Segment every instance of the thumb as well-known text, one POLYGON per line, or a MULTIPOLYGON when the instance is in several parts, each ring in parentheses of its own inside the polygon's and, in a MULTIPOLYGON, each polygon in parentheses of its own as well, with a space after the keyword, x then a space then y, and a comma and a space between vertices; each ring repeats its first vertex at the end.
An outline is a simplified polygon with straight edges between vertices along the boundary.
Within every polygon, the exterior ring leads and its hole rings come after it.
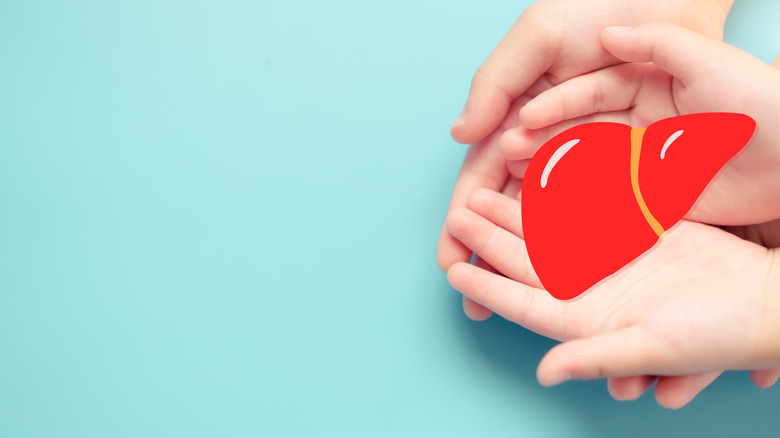
POLYGON ((714 62, 723 62, 724 56, 731 52, 745 54, 738 49, 720 41, 709 38, 688 29, 668 23, 649 23, 635 27, 607 27, 602 31, 601 41, 605 49, 619 59, 628 62, 653 62, 656 66, 684 82, 694 80, 712 73, 715 67, 714 62))
POLYGON ((652 375, 669 374, 671 364, 679 361, 666 345, 641 328, 635 326, 599 335, 589 338, 573 340, 558 345, 549 351, 540 362, 537 372, 537 377, 542 386, 552 386, 571 379, 593 379, 639 375, 652 375))
POLYGON ((527 91, 549 68, 557 55, 556 39, 548 31, 534 38, 529 37, 529 33, 535 34, 533 26, 521 17, 502 40, 473 76, 468 97, 461 114, 455 122, 451 130, 452 138, 461 143, 474 143, 484 138, 496 129, 505 117, 513 101, 527 91))

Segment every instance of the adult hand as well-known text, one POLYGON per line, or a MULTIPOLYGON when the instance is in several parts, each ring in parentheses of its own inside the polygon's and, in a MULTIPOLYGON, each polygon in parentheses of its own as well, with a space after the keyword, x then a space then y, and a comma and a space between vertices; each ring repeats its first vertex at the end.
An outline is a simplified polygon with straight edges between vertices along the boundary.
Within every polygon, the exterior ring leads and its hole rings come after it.
POLYGON ((576 124, 581 117, 607 112, 610 117, 623 120, 633 126, 646 126, 659 119, 678 115, 705 112, 733 112, 747 114, 755 119, 759 128, 753 142, 735 159, 727 165, 688 217, 693 220, 724 225, 735 225, 761 223, 780 217, 780 206, 775 195, 780 189, 780 126, 776 123, 780 109, 780 70, 764 63, 745 52, 721 42, 709 39, 681 27, 662 23, 651 23, 632 28, 609 28, 602 33, 603 46, 618 58, 628 62, 653 62, 653 64, 624 64, 604 69, 572 79, 540 94, 520 111, 525 127, 507 131, 500 142, 506 158, 516 158, 531 155, 545 140, 564 127, 560 122, 565 119, 568 124, 576 124))
POLYGON ((625 1, 603 0, 540 0, 525 9, 517 21, 475 74, 464 110, 452 128, 452 137, 463 143, 474 143, 488 136, 504 118, 512 102, 539 81, 556 84, 588 72, 621 62, 602 48, 598 36, 604 27, 620 23, 631 25, 661 20, 686 27, 709 37, 721 39, 725 21, 733 0, 635 0, 625 1))

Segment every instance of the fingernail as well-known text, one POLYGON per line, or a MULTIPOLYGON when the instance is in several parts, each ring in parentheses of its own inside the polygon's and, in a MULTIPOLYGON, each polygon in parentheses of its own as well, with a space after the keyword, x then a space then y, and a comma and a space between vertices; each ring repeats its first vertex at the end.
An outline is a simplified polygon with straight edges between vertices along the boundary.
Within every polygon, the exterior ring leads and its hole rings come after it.
POLYGON ((461 126, 465 124, 466 118, 464 114, 462 112, 455 121, 452 127, 454 128, 457 127, 461 126))
POLYGON ((623 33, 630 31, 633 28, 629 26, 609 26, 611 27, 606 27, 605 30, 610 33, 616 34, 623 33))

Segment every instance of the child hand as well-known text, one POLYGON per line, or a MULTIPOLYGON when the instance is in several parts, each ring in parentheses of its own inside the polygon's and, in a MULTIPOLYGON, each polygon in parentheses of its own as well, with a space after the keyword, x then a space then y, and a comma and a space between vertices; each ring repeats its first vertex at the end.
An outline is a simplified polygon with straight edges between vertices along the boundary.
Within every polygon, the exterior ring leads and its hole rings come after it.
MULTIPOLYGON (((651 375, 679 375, 709 373, 686 379, 661 377, 656 390, 666 387, 679 390, 681 381, 697 392, 725 369, 751 369, 774 368, 780 365, 777 339, 780 326, 779 294, 767 294, 767 287, 780 287, 780 276, 773 252, 708 225, 684 222, 667 233, 656 248, 576 301, 560 302, 542 290, 530 264, 522 238, 520 204, 512 199, 484 190, 475 193, 469 201, 469 209, 455 209, 448 215, 447 226, 453 235, 508 278, 462 263, 454 264, 447 273, 450 283, 464 295, 510 320, 538 333, 564 342, 549 352, 539 365, 538 378, 544 385, 553 385, 569 378, 594 378, 651 375)), ((658 400, 668 406, 680 405, 680 400, 658 400)))
MULTIPOLYGON (((468 198, 474 191, 483 188, 503 193, 514 198, 519 190, 520 181, 510 176, 509 172, 512 168, 511 163, 507 163, 499 150, 498 142, 504 130, 519 126, 519 109, 531 99, 531 95, 524 95, 516 100, 506 118, 493 134, 482 140, 470 146, 457 179, 449 206, 449 210, 466 206, 468 198)), ((469 261, 472 255, 472 251, 466 247, 451 235, 443 225, 437 247, 437 262, 440 268, 446 272, 453 263, 469 261)), ((463 305, 464 311, 469 318, 476 320, 484 320, 491 316, 492 312, 464 296, 463 305)), ((489 270, 489 265, 478 259, 478 265, 489 270)))
POLYGON ((659 119, 684 114, 707 112, 732 112, 748 114, 757 121, 758 131, 751 145, 726 167, 689 216, 691 220, 728 225, 760 223, 780 217, 780 205, 775 195, 780 189, 780 125, 776 122, 780 112, 780 70, 765 64, 743 51, 674 25, 656 23, 630 28, 608 28, 601 34, 604 47, 619 59, 630 62, 651 62, 655 64, 624 64, 604 69, 572 79, 540 94, 521 110, 522 121, 528 129, 546 128, 538 133, 523 128, 507 131, 501 141, 502 150, 510 159, 531 154, 541 145, 539 136, 545 137, 558 130, 557 123, 564 120, 573 125, 583 116, 603 113, 637 127, 646 126, 659 119))
MULTIPOLYGON (((682 407, 690 401, 700 392, 720 376, 722 371, 709 372, 676 376, 666 376, 662 377, 641 375, 606 379, 610 393, 616 400, 632 400, 637 398, 647 391, 655 383, 655 396, 659 403, 666 407, 677 408, 682 407)), ((780 247, 780 219, 766 223, 744 226, 721 227, 726 231, 741 238, 768 248, 775 248, 780 247)), ((780 377, 780 370, 775 369, 751 370, 750 375, 755 385, 761 388, 767 388, 773 386, 780 377)))
POLYGON ((465 108, 452 129, 452 137, 463 143, 474 143, 484 138, 494 130, 504 118, 512 102, 530 89, 558 84, 566 80, 591 71, 618 63, 617 59, 603 49, 599 41, 599 34, 603 27, 619 22, 633 25, 660 20, 679 24, 713 38, 721 38, 724 23, 733 0, 633 0, 629 1, 595 0, 584 2, 577 0, 542 0, 534 3, 524 11, 514 25, 474 75, 465 108))

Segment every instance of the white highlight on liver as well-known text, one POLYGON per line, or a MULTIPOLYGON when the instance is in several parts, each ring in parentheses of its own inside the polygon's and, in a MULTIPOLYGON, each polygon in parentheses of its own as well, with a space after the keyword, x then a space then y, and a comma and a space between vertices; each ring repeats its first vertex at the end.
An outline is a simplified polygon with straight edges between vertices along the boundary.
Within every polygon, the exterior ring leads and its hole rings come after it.
POLYGON ((682 135, 684 131, 683 130, 679 130, 672 134, 670 136, 666 141, 662 149, 660 154, 660 158, 663 160, 665 157, 666 152, 670 145, 678 138, 682 135))
POLYGON ((569 141, 565 143, 554 152, 550 159, 547 163, 543 171, 541 179, 541 187, 544 188, 546 187, 549 175, 553 168, 562 157, 575 145, 581 140, 579 139, 575 139, 569 141))

